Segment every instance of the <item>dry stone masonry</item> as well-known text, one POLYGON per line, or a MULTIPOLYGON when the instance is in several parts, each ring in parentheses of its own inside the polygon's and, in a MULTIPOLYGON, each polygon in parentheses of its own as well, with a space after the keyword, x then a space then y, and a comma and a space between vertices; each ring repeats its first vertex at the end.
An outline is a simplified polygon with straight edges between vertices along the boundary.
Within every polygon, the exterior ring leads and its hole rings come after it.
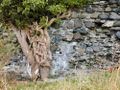
MULTIPOLYGON (((71 18, 66 20, 62 20, 60 26, 56 28, 51 27, 49 28, 51 39, 51 49, 53 53, 53 61, 51 70, 51 74, 54 75, 65 75, 71 73, 72 70, 79 69, 84 69, 84 70, 96 68, 97 69, 105 69, 116 65, 120 63, 120 0, 97 0, 91 4, 86 6, 83 8, 79 10, 73 10, 72 13, 71 18)), ((25 58, 19 60, 21 61, 16 60, 21 57, 23 58, 23 56, 18 56, 17 59, 13 59, 11 64, 6 65, 5 69, 9 71, 13 70, 14 72, 16 71, 20 71, 19 74, 20 72, 23 77, 30 73, 29 65, 25 62, 25 58)))
POLYGON ((63 20, 62 23, 59 28, 55 29, 56 28, 50 28, 51 33, 52 43, 51 47, 53 54, 53 59, 54 59, 53 63, 53 67, 52 74, 59 75, 61 75, 72 69, 90 69, 95 68, 102 69, 106 69, 117 64, 119 64, 120 56, 120 0, 97 0, 97 1, 91 4, 86 6, 82 9, 77 11, 73 11, 72 14, 71 18, 67 20, 63 20))

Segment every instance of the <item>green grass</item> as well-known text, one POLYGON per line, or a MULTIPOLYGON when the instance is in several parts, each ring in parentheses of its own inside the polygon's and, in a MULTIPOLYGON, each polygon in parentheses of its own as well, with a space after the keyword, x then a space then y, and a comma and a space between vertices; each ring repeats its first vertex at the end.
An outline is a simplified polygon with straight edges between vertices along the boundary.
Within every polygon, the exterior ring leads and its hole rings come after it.
POLYGON ((9 82, 9 83, 4 80, 0 80, 3 81, 1 85, 0 83, 0 87, 2 87, 2 89, 0 90, 6 90, 4 89, 9 90, 120 90, 120 70, 116 70, 112 72, 113 73, 107 71, 97 72, 94 73, 90 75, 83 77, 85 78, 80 79, 80 76, 74 77, 69 77, 63 80, 50 82, 39 82, 41 81, 35 82, 28 82, 26 81, 20 82, 14 81, 16 82, 11 81, 12 83, 9 82))

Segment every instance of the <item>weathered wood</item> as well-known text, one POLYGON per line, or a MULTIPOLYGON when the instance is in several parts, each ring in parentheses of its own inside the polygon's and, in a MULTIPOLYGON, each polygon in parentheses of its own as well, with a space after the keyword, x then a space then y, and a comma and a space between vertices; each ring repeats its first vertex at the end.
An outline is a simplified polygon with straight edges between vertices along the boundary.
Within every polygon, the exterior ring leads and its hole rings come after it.
POLYGON ((39 30, 41 34, 39 35, 41 36, 35 36, 31 37, 30 33, 26 32, 26 30, 20 30, 14 27, 13 30, 14 31, 19 43, 20 43, 21 48, 24 54, 27 58, 27 59, 31 66, 31 75, 30 75, 33 81, 34 80, 38 79, 39 76, 41 78, 39 79, 45 80, 47 79, 49 74, 51 63, 52 55, 51 57, 50 44, 50 39, 49 35, 47 31, 47 29, 42 29, 38 27, 40 26, 34 26, 35 28, 33 29, 32 27, 33 31, 35 29, 39 30), (30 43, 27 42, 27 39, 31 41, 29 41, 30 43))

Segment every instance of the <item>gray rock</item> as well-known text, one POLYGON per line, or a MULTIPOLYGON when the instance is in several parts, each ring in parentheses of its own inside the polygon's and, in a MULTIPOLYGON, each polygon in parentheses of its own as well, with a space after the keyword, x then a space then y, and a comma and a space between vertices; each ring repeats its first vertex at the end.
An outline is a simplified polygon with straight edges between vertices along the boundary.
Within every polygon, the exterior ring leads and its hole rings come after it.
POLYGON ((79 43, 80 47, 85 48, 88 46, 84 43, 79 43))
POLYGON ((54 53, 53 54, 53 59, 52 66, 53 64, 51 72, 52 75, 62 75, 59 73, 63 72, 64 74, 67 70, 68 72, 69 66, 69 59, 70 61, 73 55, 72 52, 73 54, 73 47, 78 43, 74 42, 70 43, 64 41, 60 41, 62 42, 59 42, 58 47, 59 47, 59 51, 57 51, 54 53))
POLYGON ((93 47, 99 46, 99 43, 95 42, 97 43, 93 43, 93 47))
POLYGON ((55 44, 51 44, 51 48, 50 46, 52 52, 54 52, 58 49, 58 45, 55 44))
POLYGON ((87 40, 83 42, 89 47, 92 46, 92 43, 89 41, 87 40))
POLYGON ((80 65, 81 69, 82 69, 86 70, 87 68, 87 66, 85 65, 80 65))
POLYGON ((69 32, 66 32, 65 36, 62 38, 62 40, 67 41, 72 41, 73 37, 73 33, 69 32))
POLYGON ((113 12, 111 13, 110 14, 109 19, 116 20, 120 20, 120 15, 116 14, 118 13, 113 12))
POLYGON ((73 38, 73 40, 77 41, 82 40, 83 40, 83 37, 79 34, 81 33, 74 33, 73 38))
POLYGON ((90 42, 93 43, 93 42, 97 42, 96 38, 92 38, 91 40, 90 38, 90 42))
POLYGON ((120 13, 120 8, 116 8, 112 9, 112 11, 118 14, 120 13))
POLYGON ((108 37, 104 34, 100 34, 100 38, 104 39, 108 37))
POLYGON ((104 47, 109 48, 113 46, 113 43, 105 42, 104 47))
POLYGON ((75 11, 72 11, 71 13, 71 17, 74 18, 76 18, 80 16, 80 14, 75 11))
POLYGON ((94 52, 96 52, 100 51, 100 50, 99 46, 97 46, 93 47, 95 46, 92 47, 94 52))
POLYGON ((80 61, 88 60, 89 58, 89 56, 85 55, 80 57, 80 61))
POLYGON ((111 7, 109 5, 106 9, 105 7, 105 11, 108 12, 112 11, 111 7))
POLYGON ((98 12, 94 12, 96 13, 91 14, 91 18, 94 19, 98 18, 98 15, 101 13, 98 12))
POLYGON ((114 21, 107 21, 101 26, 104 27, 112 27, 114 23, 114 21))
POLYGON ((97 26, 102 26, 102 23, 103 25, 106 21, 107 20, 103 20, 97 19, 96 21, 95 19, 95 24, 99 25, 97 26))
POLYGON ((95 7, 94 6, 94 10, 97 12, 103 12, 104 10, 104 8, 99 5, 95 7))
POLYGON ((99 18, 99 19, 103 20, 107 20, 109 18, 109 14, 107 13, 103 13, 98 16, 99 18))
POLYGON ((117 3, 120 4, 120 0, 117 0, 117 3))
POLYGON ((120 39, 120 32, 119 30, 116 34, 117 38, 120 39))
POLYGON ((91 5, 90 5, 86 8, 86 12, 90 13, 94 13, 95 12, 91 5))
POLYGON ((78 28, 82 27, 82 20, 76 19, 74 21, 74 28, 78 28))
POLYGON ((120 27, 114 27, 110 28, 110 30, 116 31, 120 31, 120 27))
POLYGON ((86 49, 86 53, 89 54, 93 53, 94 52, 92 47, 87 47, 86 49))
POLYGON ((94 38, 96 38, 96 32, 92 31, 89 33, 89 37, 94 38))
POLYGON ((117 2, 117 0, 109 0, 109 3, 112 4, 118 3, 117 2))
POLYGON ((9 63, 5 66, 3 67, 5 68, 3 68, 5 72, 9 73, 13 73, 17 74, 17 76, 13 78, 17 79, 21 79, 25 78, 23 79, 27 78, 26 79, 30 78, 31 74, 31 68, 26 59, 24 55, 20 54, 21 55, 17 55, 11 59, 9 63))
POLYGON ((102 33, 104 33, 109 36, 111 36, 111 31, 107 29, 102 31, 104 32, 102 33))
POLYGON ((95 23, 94 23, 91 21, 84 21, 85 26, 88 28, 94 28, 95 27, 95 23))
POLYGON ((83 34, 88 34, 89 31, 88 28, 82 27, 81 28, 77 28, 73 30, 73 33, 78 33, 76 32, 83 34))
POLYGON ((91 13, 89 13, 83 12, 80 17, 82 19, 90 19, 91 17, 91 13))
POLYGON ((95 0, 97 1, 93 2, 93 4, 102 5, 106 3, 106 1, 95 0))
POLYGON ((79 47, 76 51, 81 55, 83 55, 85 52, 85 48, 79 47))
POLYGON ((73 29, 74 27, 74 20, 67 20, 63 21, 63 24, 61 26, 65 29, 73 29))
POLYGON ((120 27, 120 21, 115 21, 117 22, 114 22, 113 26, 116 27, 120 27))
POLYGON ((51 42, 56 43, 54 44, 58 44, 62 39, 62 37, 60 35, 56 34, 56 35, 51 37, 51 42))

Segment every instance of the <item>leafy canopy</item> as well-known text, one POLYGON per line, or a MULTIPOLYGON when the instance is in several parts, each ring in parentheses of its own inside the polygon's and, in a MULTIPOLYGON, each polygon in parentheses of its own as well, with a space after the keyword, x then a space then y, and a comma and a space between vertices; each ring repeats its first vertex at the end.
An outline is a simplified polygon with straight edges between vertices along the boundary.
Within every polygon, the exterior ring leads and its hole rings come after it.
POLYGON ((16 26, 22 27, 23 26, 33 24, 31 23, 37 21, 39 23, 40 21, 44 21, 44 17, 48 16, 49 18, 49 19, 56 16, 58 14, 60 14, 64 12, 73 7, 80 7, 80 6, 85 4, 91 1, 89 0, 0 0, 0 22, 5 23, 9 23, 9 22, 15 25, 16 26))

